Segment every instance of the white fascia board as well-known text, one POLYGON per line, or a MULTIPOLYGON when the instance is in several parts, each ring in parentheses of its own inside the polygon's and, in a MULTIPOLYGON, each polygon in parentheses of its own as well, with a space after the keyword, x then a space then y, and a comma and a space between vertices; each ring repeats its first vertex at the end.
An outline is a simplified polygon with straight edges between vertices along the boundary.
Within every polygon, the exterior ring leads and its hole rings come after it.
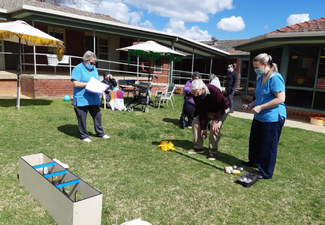
POLYGON ((5 9, 0 8, 0 13, 7 13, 7 10, 5 9))
POLYGON ((286 38, 305 37, 320 37, 325 36, 325 31, 316 31, 312 32, 295 32, 279 33, 263 34, 265 35, 258 36, 237 44, 232 47, 236 47, 252 43, 260 41, 264 39, 271 39, 282 38, 286 38))
MULTIPOLYGON (((140 27, 119 22, 110 21, 91 17, 92 22, 96 23, 100 23, 119 27, 124 28, 136 30, 143 32, 146 32, 153 33, 170 37, 174 38, 176 40, 177 38, 185 40, 194 44, 199 45, 205 48, 209 48, 209 49, 217 52, 222 54, 229 55, 229 53, 225 51, 211 47, 207 45, 179 35, 155 30, 147 28, 140 27)), ((87 21, 89 21, 89 17, 78 15, 73 14, 59 11, 43 8, 27 5, 23 5, 20 7, 15 7, 8 11, 8 13, 12 13, 18 11, 25 10, 29 10, 43 13, 48 14, 56 15, 65 17, 77 19, 87 21)))
POLYGON ((229 56, 249 56, 250 55, 249 51, 248 53, 229 53, 229 56))

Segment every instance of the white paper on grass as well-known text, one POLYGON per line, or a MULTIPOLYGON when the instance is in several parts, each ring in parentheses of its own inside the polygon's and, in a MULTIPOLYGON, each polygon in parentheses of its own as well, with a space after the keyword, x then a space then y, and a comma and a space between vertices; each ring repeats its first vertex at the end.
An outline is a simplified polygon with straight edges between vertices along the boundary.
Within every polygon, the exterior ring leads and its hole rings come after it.
POLYGON ((146 221, 144 221, 139 218, 131 221, 129 221, 125 222, 120 225, 152 225, 152 224, 146 221))
POLYGON ((98 80, 92 77, 91 78, 88 83, 86 87, 86 91, 98 94, 102 94, 109 86, 110 85, 105 84, 98 80))

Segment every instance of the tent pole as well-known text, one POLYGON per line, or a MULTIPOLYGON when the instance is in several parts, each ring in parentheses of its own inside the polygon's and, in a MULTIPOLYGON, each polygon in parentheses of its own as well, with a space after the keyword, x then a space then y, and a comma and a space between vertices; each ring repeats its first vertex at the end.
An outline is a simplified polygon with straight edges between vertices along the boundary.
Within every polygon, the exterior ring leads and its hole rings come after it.
POLYGON ((17 96, 16 109, 19 110, 20 108, 20 82, 21 66, 21 38, 19 38, 19 63, 17 69, 17 96))

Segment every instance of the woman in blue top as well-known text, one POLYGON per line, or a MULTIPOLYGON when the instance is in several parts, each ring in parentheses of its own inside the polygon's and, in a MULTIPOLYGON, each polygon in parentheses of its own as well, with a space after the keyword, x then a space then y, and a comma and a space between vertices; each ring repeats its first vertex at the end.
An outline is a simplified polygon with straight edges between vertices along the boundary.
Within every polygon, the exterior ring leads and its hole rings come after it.
POLYGON ((88 110, 94 121, 94 128, 97 136, 107 139, 110 137, 104 133, 101 123, 101 113, 99 107, 101 103, 99 95, 91 92, 87 92, 85 88, 92 76, 93 77, 98 80, 100 80, 97 70, 95 66, 97 58, 95 54, 91 51, 87 51, 83 57, 83 62, 77 65, 72 71, 72 76, 71 80, 73 83, 74 88, 73 91, 73 102, 74 108, 78 121, 78 129, 81 139, 86 142, 91 142, 87 129, 86 125, 86 121, 88 110))
POLYGON ((251 126, 251 130, 249 142, 249 162, 242 162, 242 164, 256 167, 261 171, 258 175, 260 179, 263 178, 268 179, 272 178, 276 162, 277 152, 277 148, 282 129, 286 118, 285 99, 285 86, 283 78, 278 72, 277 65, 272 60, 271 56, 263 52, 254 58, 253 63, 254 70, 257 75, 261 75, 257 81, 255 92, 256 99, 247 106, 243 105, 244 110, 250 111, 255 115, 251 126))

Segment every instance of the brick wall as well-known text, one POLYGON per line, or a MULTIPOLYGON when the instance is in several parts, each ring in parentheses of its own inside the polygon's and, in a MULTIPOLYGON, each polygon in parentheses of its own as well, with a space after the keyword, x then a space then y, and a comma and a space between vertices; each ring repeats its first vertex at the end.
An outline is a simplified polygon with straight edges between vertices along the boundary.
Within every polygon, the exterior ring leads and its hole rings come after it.
POLYGON ((8 79, 1 79, 0 84, 0 94, 6 95, 10 95, 17 92, 17 82, 16 80, 8 79))
POLYGON ((71 79, 38 79, 23 77, 21 80, 21 92, 22 94, 32 98, 61 98, 66 95, 72 96, 73 92, 73 86, 70 80, 71 79))

